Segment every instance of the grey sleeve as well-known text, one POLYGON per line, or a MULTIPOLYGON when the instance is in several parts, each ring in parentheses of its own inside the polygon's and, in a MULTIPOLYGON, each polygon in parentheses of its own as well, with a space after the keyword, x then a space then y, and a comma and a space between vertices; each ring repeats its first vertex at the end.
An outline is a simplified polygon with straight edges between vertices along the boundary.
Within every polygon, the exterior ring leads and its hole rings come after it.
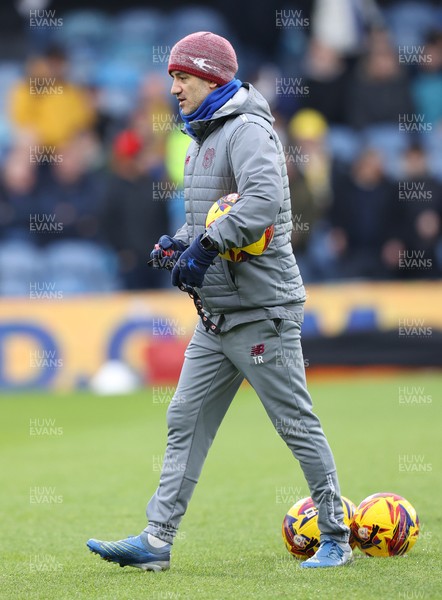
POLYGON ((228 150, 238 192, 242 198, 232 207, 229 213, 213 222, 207 230, 210 238, 216 243, 221 253, 233 247, 243 247, 259 240, 267 227, 274 223, 283 201, 283 186, 278 153, 274 139, 265 128, 256 123, 249 122, 242 125, 235 131, 228 144, 228 150))
POLYGON ((188 245, 190 244, 189 238, 188 227, 187 223, 184 223, 177 231, 173 237, 184 243, 188 245))

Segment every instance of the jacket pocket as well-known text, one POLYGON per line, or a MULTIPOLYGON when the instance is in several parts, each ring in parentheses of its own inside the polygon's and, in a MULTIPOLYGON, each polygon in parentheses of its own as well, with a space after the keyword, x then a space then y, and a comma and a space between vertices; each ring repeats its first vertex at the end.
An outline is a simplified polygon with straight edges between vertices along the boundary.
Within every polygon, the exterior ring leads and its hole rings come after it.
POLYGON ((233 291, 237 291, 238 289, 237 285, 235 283, 234 278, 230 270, 229 266, 228 261, 221 259, 221 262, 225 277, 229 288, 233 291))
POLYGON ((284 325, 284 320, 280 318, 274 318, 269 320, 272 328, 276 334, 278 337, 281 333, 284 325))

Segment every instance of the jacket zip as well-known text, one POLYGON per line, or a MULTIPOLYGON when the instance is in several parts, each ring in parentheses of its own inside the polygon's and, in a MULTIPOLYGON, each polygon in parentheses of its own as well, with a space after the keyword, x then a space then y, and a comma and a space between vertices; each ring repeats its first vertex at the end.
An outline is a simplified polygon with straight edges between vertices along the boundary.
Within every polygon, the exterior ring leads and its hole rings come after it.
MULTIPOLYGON (((193 187, 193 181, 195 173, 195 164, 200 152, 201 146, 201 144, 197 142, 197 150, 194 161, 193 168, 191 183, 190 188, 190 195, 189 199, 190 207, 190 213, 192 217, 192 241, 196 238, 195 231, 195 217, 193 207, 193 199, 192 195, 193 187)), ((187 213, 186 215, 186 221, 187 219, 187 213)))
MULTIPOLYGON (((195 171, 195 164, 200 152, 202 146, 204 142, 211 133, 221 125, 222 125, 224 121, 220 119, 221 123, 215 122, 210 123, 204 132, 200 140, 195 140, 197 147, 197 152, 195 156, 194 167, 190 186, 190 190, 194 189, 193 188, 193 182, 195 171)), ((194 220, 193 202, 193 198, 190 198, 189 200, 192 217, 194 220)), ((192 227, 193 240, 196 237, 195 232, 195 222, 193 222, 192 227)))

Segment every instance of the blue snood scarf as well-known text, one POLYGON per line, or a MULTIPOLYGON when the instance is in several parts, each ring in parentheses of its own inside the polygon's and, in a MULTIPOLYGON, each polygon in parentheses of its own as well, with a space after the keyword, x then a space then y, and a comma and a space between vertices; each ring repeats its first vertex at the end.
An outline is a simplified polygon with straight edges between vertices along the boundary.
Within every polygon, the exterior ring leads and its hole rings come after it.
POLYGON ((193 138, 197 137, 191 126, 192 121, 205 120, 210 120, 215 112, 225 104, 238 90, 242 86, 242 82, 236 78, 226 84, 216 89, 207 96, 202 103, 192 114, 184 115, 180 109, 180 115, 185 124, 185 129, 193 138))

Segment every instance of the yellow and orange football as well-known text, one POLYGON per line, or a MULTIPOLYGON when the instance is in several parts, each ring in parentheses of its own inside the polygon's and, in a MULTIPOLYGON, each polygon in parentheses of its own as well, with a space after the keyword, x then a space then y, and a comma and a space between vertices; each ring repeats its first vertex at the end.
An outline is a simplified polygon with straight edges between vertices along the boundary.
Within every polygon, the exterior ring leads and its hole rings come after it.
MULTIPOLYGON (((300 500, 291 507, 284 518, 282 526, 282 537, 288 551, 295 557, 302 560, 313 556, 319 548, 320 540, 320 533, 318 525, 318 512, 311 497, 307 497, 300 500)), ((344 515, 344 522, 350 529, 356 509, 356 505, 346 497, 341 496, 344 515)), ((355 541, 351 533, 349 542, 353 549, 355 546, 355 541)))
MULTIPOLYGON (((242 248, 233 248, 220 255, 224 259, 234 262, 242 262, 248 260, 254 256, 258 256, 264 253, 273 239, 274 231, 274 225, 270 225, 265 231, 259 240, 242 248)), ((232 193, 222 197, 213 204, 208 213, 206 219, 206 227, 209 227, 211 223, 223 215, 228 214, 231 209, 240 198, 239 193, 232 193)))
POLYGON ((365 498, 359 505, 356 511, 351 525, 351 529, 359 549, 366 554, 373 557, 384 557, 402 555, 410 551, 414 545, 419 535, 419 518, 413 506, 403 497, 393 493, 378 493, 365 498))

